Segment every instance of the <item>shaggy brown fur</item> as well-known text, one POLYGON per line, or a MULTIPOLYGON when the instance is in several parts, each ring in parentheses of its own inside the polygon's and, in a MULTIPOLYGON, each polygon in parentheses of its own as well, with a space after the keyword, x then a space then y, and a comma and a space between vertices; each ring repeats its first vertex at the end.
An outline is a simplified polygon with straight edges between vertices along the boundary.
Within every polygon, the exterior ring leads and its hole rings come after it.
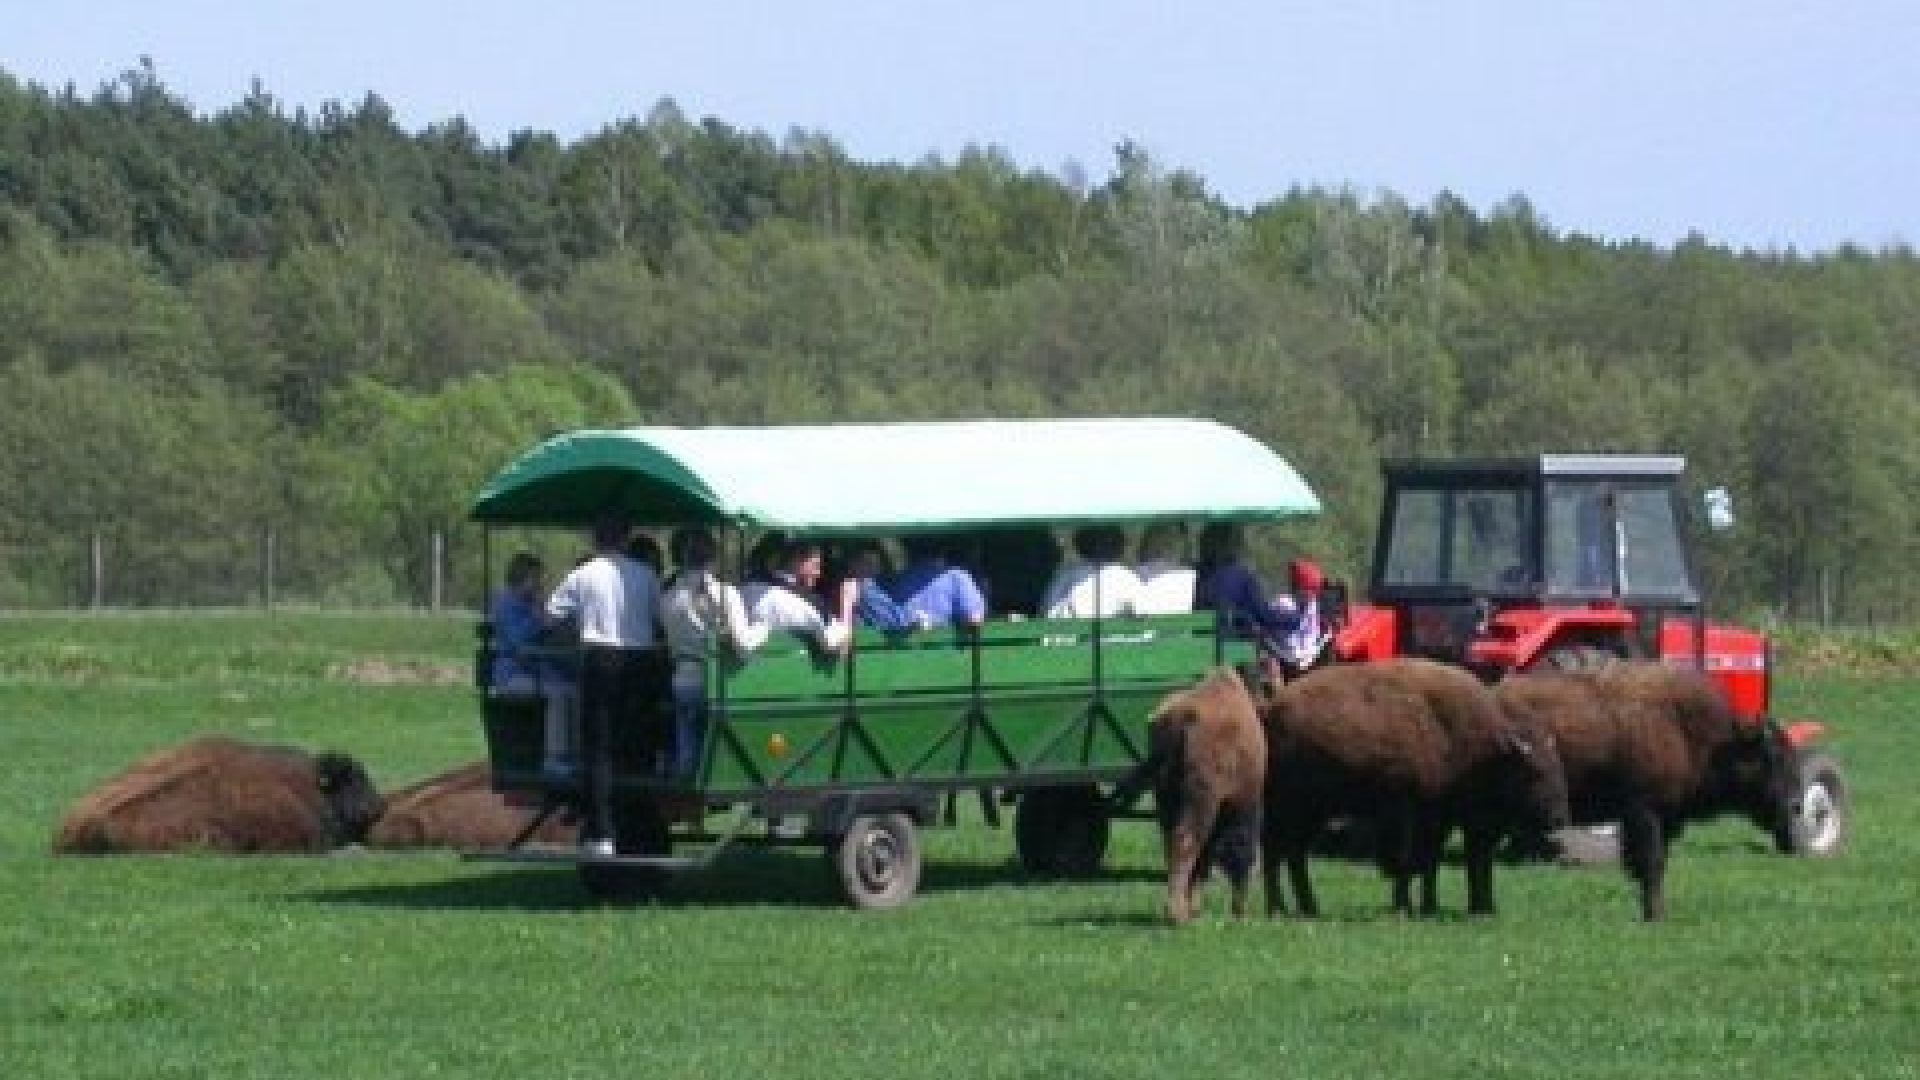
POLYGON ((1221 865, 1232 887, 1232 914, 1244 917, 1260 822, 1267 753, 1259 717, 1245 684, 1233 669, 1221 667, 1190 689, 1169 695, 1153 713, 1149 735, 1148 767, 1152 769, 1156 806, 1168 868, 1166 908, 1170 921, 1184 923, 1195 913, 1197 890, 1212 862, 1221 865))
POLYGON ((1620 820, 1624 868, 1640 887, 1642 917, 1651 922, 1665 917, 1664 878, 1669 843, 1688 822, 1728 813, 1743 813, 1768 830, 1784 828, 1793 798, 1792 754, 1783 734, 1770 726, 1744 723, 1734 716, 1718 686, 1702 673, 1657 663, 1620 663, 1589 673, 1515 675, 1501 684, 1497 697, 1513 721, 1551 730, 1559 746, 1574 820, 1582 824, 1620 820))
POLYGON ((1493 914, 1492 857, 1500 836, 1517 821, 1564 823, 1568 812, 1551 743, 1537 745, 1508 724, 1489 690, 1463 669, 1417 658, 1321 668, 1282 688, 1264 712, 1269 756, 1266 790, 1263 853, 1269 912, 1284 911, 1277 870, 1284 861, 1302 915, 1318 914, 1307 863, 1310 846, 1332 818, 1359 817, 1375 826, 1381 868, 1393 882, 1393 909, 1411 912, 1411 879, 1423 878, 1422 914, 1438 910, 1434 874, 1445 837, 1455 824, 1465 830, 1469 912, 1493 914))
POLYGON ((206 737, 147 757, 82 798, 62 822, 52 844, 54 853, 93 854, 203 850, 239 853, 268 852, 319 852, 362 840, 381 807, 377 792, 358 761, 338 754, 310 755, 296 748, 250 744, 223 737, 206 737))
MULTIPOLYGON (((386 811, 369 832, 369 846, 384 848, 445 847, 464 852, 503 851, 526 831, 534 816, 533 808, 511 804, 491 788, 490 770, 484 761, 453 768, 387 795, 386 811)), ((557 815, 550 817, 526 839, 554 843, 573 843, 577 838, 577 826, 563 823, 557 815)))

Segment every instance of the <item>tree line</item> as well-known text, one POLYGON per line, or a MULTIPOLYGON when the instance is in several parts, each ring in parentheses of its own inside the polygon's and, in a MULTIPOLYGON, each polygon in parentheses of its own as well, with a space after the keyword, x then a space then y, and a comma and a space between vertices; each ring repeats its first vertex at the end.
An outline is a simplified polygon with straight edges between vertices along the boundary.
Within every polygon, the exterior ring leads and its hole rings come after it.
POLYGON ((768 134, 684 116, 670 100, 572 141, 528 130, 491 143, 457 117, 408 132, 379 98, 291 110, 258 84, 240 102, 200 112, 144 62, 91 94, 0 79, 0 605, 49 602, 73 579, 35 546, 98 533, 136 562, 125 602, 164 602, 278 532, 288 595, 359 603, 419 595, 423 537, 440 530, 455 538, 455 573, 477 588, 463 506, 487 475, 545 433, 586 424, 694 424, 996 416, 1183 414, 1221 418, 1279 449, 1315 484, 1329 513, 1268 543, 1311 548, 1350 577, 1364 574, 1384 457, 1580 452, 1683 452, 1697 484, 1732 488, 1742 524, 1705 545, 1702 572, 1722 606, 1747 614, 1905 621, 1920 607, 1920 588, 1906 576, 1918 502, 1906 481, 1920 455, 1920 267, 1911 250, 1739 251, 1697 235, 1669 247, 1560 231, 1519 194, 1481 212, 1447 193, 1417 204, 1388 192, 1295 186, 1250 209, 1227 205, 1197 176, 1124 142, 1103 177, 1023 167, 989 146, 909 164, 856 162, 826 133, 768 134))

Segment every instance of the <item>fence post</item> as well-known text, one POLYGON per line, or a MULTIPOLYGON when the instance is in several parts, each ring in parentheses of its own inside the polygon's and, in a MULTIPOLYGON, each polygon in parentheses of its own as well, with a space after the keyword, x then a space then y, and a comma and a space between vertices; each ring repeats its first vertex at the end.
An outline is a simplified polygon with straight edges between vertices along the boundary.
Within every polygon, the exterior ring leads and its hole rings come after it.
POLYGON ((104 607, 104 553, 102 536, 96 531, 89 536, 89 567, 90 571, 89 594, 89 607, 94 610, 104 607))
POLYGON ((275 584, 277 553, 275 532, 270 526, 262 530, 261 553, 261 602, 263 608, 270 611, 275 606, 275 584))
POLYGON ((436 528, 431 534, 430 557, 430 610, 436 614, 442 610, 444 594, 445 540, 443 532, 436 528))

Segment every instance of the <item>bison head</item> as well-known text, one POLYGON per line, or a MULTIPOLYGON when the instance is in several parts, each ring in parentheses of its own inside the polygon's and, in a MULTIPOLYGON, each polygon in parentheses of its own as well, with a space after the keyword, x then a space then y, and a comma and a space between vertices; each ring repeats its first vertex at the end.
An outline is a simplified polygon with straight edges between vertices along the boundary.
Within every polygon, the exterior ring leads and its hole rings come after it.
POLYGON ((1550 731, 1529 725, 1514 725, 1502 733, 1503 769, 1503 802, 1512 824, 1523 829, 1550 832, 1566 827, 1571 819, 1567 781, 1556 742, 1550 731))
POLYGON ((363 766, 351 756, 326 752, 315 759, 316 779, 326 804, 330 837, 335 846, 364 842, 371 828, 384 811, 384 802, 363 766))
POLYGON ((1794 750, 1783 728, 1769 720, 1760 725, 1737 723, 1735 736, 1719 747, 1710 760, 1701 796, 1706 805, 1696 808, 1705 813, 1729 812, 1743 814, 1762 829, 1781 836, 1791 829, 1798 789, 1794 750))

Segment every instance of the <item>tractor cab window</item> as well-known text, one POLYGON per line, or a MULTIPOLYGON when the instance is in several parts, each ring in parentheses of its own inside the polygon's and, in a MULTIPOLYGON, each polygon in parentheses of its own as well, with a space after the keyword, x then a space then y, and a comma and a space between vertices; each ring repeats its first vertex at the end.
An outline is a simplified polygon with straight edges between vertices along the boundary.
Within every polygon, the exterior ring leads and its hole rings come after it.
POLYGON ((1534 580, 1529 541, 1532 525, 1533 500, 1528 489, 1491 488, 1443 489, 1406 488, 1397 492, 1384 569, 1385 585, 1458 587, 1483 592, 1526 591, 1534 580))
POLYGON ((1545 549, 1548 589, 1555 594, 1592 597, 1659 597, 1687 600, 1694 595, 1682 549, 1670 489, 1664 485, 1635 485, 1599 480, 1558 481, 1548 486, 1545 549))

